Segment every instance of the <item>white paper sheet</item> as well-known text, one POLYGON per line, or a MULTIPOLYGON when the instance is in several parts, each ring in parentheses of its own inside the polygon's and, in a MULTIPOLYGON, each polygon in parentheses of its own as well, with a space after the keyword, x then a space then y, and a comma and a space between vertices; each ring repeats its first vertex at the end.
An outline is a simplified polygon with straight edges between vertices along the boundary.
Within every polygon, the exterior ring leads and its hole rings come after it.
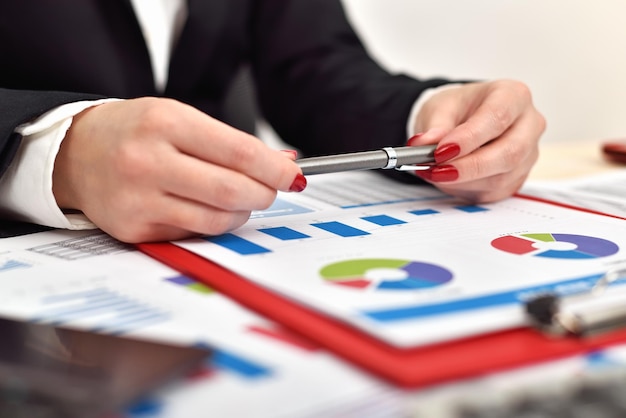
POLYGON ((626 218, 626 169, 595 175, 563 180, 543 181, 538 180, 527 183, 522 190, 523 194, 537 197, 613 215, 626 218))
POLYGON ((0 240, 0 316, 33 322, 48 323, 90 331, 185 345, 207 345, 215 352, 209 362, 192 378, 180 380, 145 399, 120 417, 153 417, 182 418, 198 415, 224 417, 285 418, 315 416, 367 416, 355 412, 365 408, 375 416, 397 416, 400 406, 396 391, 377 379, 340 360, 309 342, 299 343, 298 338, 272 323, 145 255, 97 231, 50 231, 0 240))
POLYGON ((526 324, 523 305, 528 298, 547 291, 565 294, 588 290, 609 268, 626 260, 626 225, 623 221, 519 198, 483 205, 468 205, 428 187, 403 185, 370 172, 355 172, 310 177, 308 189, 300 194, 280 194, 276 204, 266 212, 256 213, 246 225, 231 233, 220 236, 180 241, 175 244, 208 258, 255 282, 354 325, 394 345, 411 346, 453 339, 526 324))

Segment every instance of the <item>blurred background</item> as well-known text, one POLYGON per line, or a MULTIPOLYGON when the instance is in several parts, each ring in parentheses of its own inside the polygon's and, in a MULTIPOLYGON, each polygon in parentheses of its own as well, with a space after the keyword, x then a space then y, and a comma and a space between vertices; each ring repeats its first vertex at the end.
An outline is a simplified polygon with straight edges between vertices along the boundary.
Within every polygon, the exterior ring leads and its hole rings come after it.
POLYGON ((519 1, 503 0, 343 0, 350 19, 373 56, 388 70, 407 73, 419 77, 444 76, 448 78, 481 79, 508 78, 520 79, 530 86, 537 106, 547 118, 548 126, 542 141, 570 141, 611 138, 626 138, 626 0, 555 0, 551 1, 531 0, 519 1))

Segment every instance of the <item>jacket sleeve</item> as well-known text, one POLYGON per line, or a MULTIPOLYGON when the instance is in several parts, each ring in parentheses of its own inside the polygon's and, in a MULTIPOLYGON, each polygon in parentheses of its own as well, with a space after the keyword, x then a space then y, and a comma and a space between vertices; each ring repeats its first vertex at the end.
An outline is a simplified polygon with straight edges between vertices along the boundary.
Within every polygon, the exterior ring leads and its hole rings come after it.
POLYGON ((0 88, 0 176, 2 176, 11 163, 17 151, 22 137, 14 131, 18 126, 31 120, 60 105, 76 101, 97 99, 101 96, 77 93, 50 91, 46 92, 29 90, 19 90, 0 88))
POLYGON ((419 80, 400 74, 390 74, 372 59, 350 25, 339 0, 274 0, 257 2, 252 25, 253 53, 252 66, 257 85, 260 106, 265 118, 271 123, 282 139, 310 155, 378 148, 384 146, 405 144, 406 140, 406 126, 411 107, 424 90, 449 83, 442 79, 419 80))

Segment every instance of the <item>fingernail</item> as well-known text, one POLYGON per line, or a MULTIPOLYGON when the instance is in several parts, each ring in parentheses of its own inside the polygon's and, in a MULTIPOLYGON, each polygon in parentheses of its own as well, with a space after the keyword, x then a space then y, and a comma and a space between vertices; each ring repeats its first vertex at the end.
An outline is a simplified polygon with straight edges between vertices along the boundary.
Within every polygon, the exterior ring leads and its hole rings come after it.
POLYGON ((294 160, 297 158, 298 153, 296 150, 285 149, 283 150, 280 151, 287 154, 294 160))
POLYGON ((445 162, 459 155, 460 151, 460 146, 454 143, 449 143, 451 144, 446 144, 439 147, 435 150, 434 154, 435 162, 440 163, 445 162))
POLYGON ((441 166, 435 166, 431 171, 431 180, 434 182, 445 182, 457 180, 459 176, 458 170, 454 166, 450 165, 443 165, 441 166))
POLYGON ((290 192, 299 192, 303 191, 306 187, 307 185, 307 181, 303 174, 299 173, 298 173, 295 178, 289 189, 290 192))
POLYGON ((432 180, 432 168, 429 168, 425 170, 417 170, 413 172, 416 176, 422 179, 427 180, 432 180))
POLYGON ((413 146, 415 141, 420 138, 423 134, 424 133, 418 133, 414 135, 407 140, 407 146, 413 146))

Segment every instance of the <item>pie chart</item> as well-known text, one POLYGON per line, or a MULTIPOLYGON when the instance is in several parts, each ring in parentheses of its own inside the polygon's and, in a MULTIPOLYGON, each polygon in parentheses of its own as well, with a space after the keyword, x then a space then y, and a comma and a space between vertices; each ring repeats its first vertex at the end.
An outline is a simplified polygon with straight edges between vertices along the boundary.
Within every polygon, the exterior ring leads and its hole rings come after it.
POLYGON ((333 284, 351 288, 399 291, 416 290, 431 288, 445 284, 452 279, 452 274, 449 270, 433 264, 401 259, 371 259, 351 259, 327 265, 320 270, 320 274, 323 279, 333 284))
POLYGON ((558 233, 527 233, 529 234, 507 235, 495 239, 490 243, 493 247, 509 253, 521 255, 529 255, 548 258, 571 259, 589 259, 609 256, 619 252, 619 246, 613 242, 605 239, 590 236, 558 233))

